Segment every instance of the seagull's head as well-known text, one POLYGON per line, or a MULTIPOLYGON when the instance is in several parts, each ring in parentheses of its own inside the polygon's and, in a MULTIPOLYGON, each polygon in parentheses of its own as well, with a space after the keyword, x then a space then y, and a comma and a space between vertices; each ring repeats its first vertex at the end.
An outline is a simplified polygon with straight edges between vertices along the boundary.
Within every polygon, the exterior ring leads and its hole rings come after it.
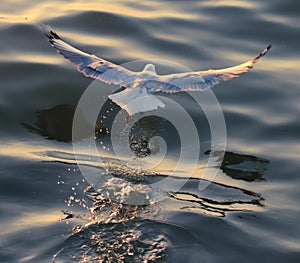
POLYGON ((155 66, 154 64, 148 64, 144 67, 143 71, 156 73, 155 66))

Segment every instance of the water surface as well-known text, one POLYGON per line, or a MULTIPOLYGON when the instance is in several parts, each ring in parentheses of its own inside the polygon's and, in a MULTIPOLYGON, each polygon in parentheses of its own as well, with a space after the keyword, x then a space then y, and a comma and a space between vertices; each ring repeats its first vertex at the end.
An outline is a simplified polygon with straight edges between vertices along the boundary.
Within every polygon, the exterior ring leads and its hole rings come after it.
MULTIPOLYGON (((1 262, 118 262, 195 262, 296 262, 300 261, 299 197, 299 148, 300 121, 298 48, 300 44, 299 31, 299 2, 295 0, 281 1, 147 1, 84 2, 79 0, 71 3, 60 1, 32 3, 24 1, 2 1, 0 20, 0 59, 1 81, 0 104, 0 163, 0 217, 1 223, 0 256, 1 262), (72 149, 72 120, 76 106, 83 92, 92 81, 81 75, 49 46, 39 27, 41 23, 48 24, 77 47, 116 63, 122 63, 139 59, 158 59, 171 61, 195 70, 224 67, 240 63, 254 56, 270 43, 274 46, 267 56, 260 61, 251 72, 239 78, 216 86, 213 90, 223 110, 227 129, 227 147, 220 171, 205 191, 198 191, 199 176, 192 176, 183 170, 180 176, 172 178, 174 185, 190 177, 179 191, 173 191, 172 186, 153 193, 147 187, 169 175, 172 168, 166 167, 157 173, 142 173, 126 169, 110 158, 109 162, 114 176, 105 178, 103 183, 107 190, 122 197, 124 184, 129 189, 144 189, 145 206, 124 205, 104 197, 90 188, 77 166, 72 149), (165 195, 164 201, 155 202, 158 195, 165 195)), ((178 136, 168 122, 145 116, 133 130, 133 140, 139 152, 143 148, 141 137, 161 135, 168 141, 169 157, 176 162, 178 155, 178 136)), ((185 95, 175 95, 174 99, 184 102, 199 130, 202 142, 200 156, 204 159, 218 153, 210 152, 208 123, 185 95)), ((90 167, 93 171, 103 171, 104 167, 91 160, 90 167)), ((105 141, 106 133, 97 135, 105 141)))

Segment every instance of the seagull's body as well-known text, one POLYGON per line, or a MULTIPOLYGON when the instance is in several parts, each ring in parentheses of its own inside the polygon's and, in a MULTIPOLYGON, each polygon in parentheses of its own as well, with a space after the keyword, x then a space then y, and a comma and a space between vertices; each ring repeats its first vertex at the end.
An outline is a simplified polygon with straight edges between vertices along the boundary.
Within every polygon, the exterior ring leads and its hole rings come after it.
POLYGON ((249 71, 258 60, 267 53, 271 46, 271 44, 265 49, 255 58, 237 66, 221 69, 182 73, 163 75, 157 75, 154 64, 147 64, 141 73, 132 71, 96 56, 81 51, 73 47, 64 41, 54 32, 46 27, 42 27, 51 44, 57 51, 57 52, 77 66, 77 70, 84 74, 87 77, 93 78, 108 84, 119 85, 126 88, 123 91, 110 95, 109 98, 127 112, 129 116, 139 112, 144 112, 166 106, 154 94, 159 92, 164 93, 172 93, 184 91, 203 91, 214 86, 221 81, 225 81, 237 77, 241 74, 249 71))

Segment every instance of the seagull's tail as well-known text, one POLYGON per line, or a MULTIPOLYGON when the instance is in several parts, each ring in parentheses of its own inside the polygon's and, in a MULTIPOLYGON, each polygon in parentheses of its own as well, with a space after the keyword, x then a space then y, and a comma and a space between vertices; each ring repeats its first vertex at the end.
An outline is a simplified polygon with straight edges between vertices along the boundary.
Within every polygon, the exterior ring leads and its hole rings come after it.
POLYGON ((123 91, 110 95, 109 94, 109 98, 123 109, 127 111, 127 113, 131 116, 139 112, 146 112, 148 111, 157 109, 159 107, 163 108, 164 107, 165 107, 164 103, 158 99, 155 95, 149 94, 145 88, 141 88, 137 87, 137 88, 128 89, 128 88, 123 91))

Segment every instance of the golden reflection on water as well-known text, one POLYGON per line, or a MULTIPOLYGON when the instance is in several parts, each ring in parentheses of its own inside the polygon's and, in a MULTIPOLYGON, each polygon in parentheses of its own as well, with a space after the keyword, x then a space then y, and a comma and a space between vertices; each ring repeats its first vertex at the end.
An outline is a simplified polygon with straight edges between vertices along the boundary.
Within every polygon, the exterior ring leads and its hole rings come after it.
POLYGON ((34 53, 36 52, 28 53, 30 52, 24 53, 8 52, 8 53, 0 55, 0 61, 5 62, 9 62, 16 61, 19 63, 31 63, 42 64, 51 65, 49 64, 55 65, 62 64, 60 57, 50 56, 48 56, 44 54, 34 53))
POLYGON ((43 211, 39 209, 36 213, 34 212, 26 212, 21 215, 18 215, 18 218, 15 220, 11 220, 8 225, 4 228, 2 228, 2 234, 10 233, 12 230, 12 228, 14 232, 24 230, 26 229, 30 229, 34 226, 38 226, 40 227, 44 226, 48 226, 54 223, 58 222, 62 219, 62 215, 60 211, 57 211, 57 209, 49 210, 45 210, 43 211))
MULTIPOLYGON (((34 144, 29 142, 28 143, 19 141, 15 142, 14 141, 10 141, 5 143, 0 146, 0 155, 16 158, 28 159, 41 161, 41 153, 49 151, 55 151, 58 149, 53 147, 49 145, 43 145, 42 143, 38 144, 38 143, 34 144)), ((46 159, 47 157, 45 154, 42 158, 42 159, 46 159)))
MULTIPOLYGON (((170 5, 167 3, 161 3, 156 1, 150 2, 144 2, 143 5, 137 5, 137 7, 134 7, 134 2, 132 6, 125 5, 121 2, 106 2, 90 1, 89 3, 85 2, 79 3, 79 2, 63 4, 54 1, 54 2, 39 3, 34 5, 30 4, 25 5, 24 8, 19 8, 16 14, 11 15, 11 12, 3 13, 0 17, 6 22, 19 22, 26 20, 37 22, 46 17, 47 19, 64 16, 70 13, 82 12, 87 11, 98 11, 112 13, 128 17, 132 16, 133 17, 146 19, 147 18, 157 18, 166 17, 170 18, 174 17, 179 18, 187 18, 187 14, 182 12, 178 12, 174 9, 170 9, 170 5), (157 8, 157 5, 162 6, 161 8, 157 8), (49 10, 54 10, 50 13, 49 10), (59 8, 56 6, 59 5, 59 8)), ((195 15, 189 14, 188 17, 190 19, 198 17, 195 15)), ((138 4, 138 1, 135 3, 138 4)))
MULTIPOLYGON (((77 47, 75 48, 82 49, 79 45, 85 45, 89 43, 96 46, 118 48, 120 45, 120 39, 117 39, 110 36, 99 36, 88 34, 84 34, 84 32, 82 32, 79 36, 77 32, 73 33, 63 32, 65 33, 56 32, 62 37, 72 39, 77 42, 75 43, 69 43, 72 44, 77 47)), ((82 50, 88 53, 92 51, 86 50, 82 50)), ((122 39, 123 43, 124 39, 122 39)))

